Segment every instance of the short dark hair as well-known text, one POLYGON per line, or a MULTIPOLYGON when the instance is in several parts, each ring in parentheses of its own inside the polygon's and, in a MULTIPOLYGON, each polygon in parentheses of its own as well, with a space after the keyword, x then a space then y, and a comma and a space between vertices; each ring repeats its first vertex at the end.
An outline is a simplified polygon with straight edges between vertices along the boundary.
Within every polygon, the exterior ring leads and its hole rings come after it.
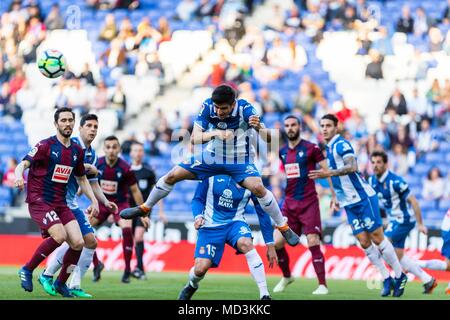
POLYGON ((80 125, 81 127, 84 126, 84 125, 87 121, 94 120, 98 122, 98 118, 97 115, 93 114, 85 114, 80 120, 80 125))
POLYGON ((381 157, 384 163, 387 163, 388 161, 388 156, 386 152, 382 151, 374 151, 373 153, 372 151, 371 158, 374 157, 381 157))
POLYGON ((227 85, 221 85, 217 87, 216 87, 213 92, 211 98, 214 103, 219 105, 222 104, 226 103, 227 104, 232 105, 236 98, 236 92, 231 86, 227 85))
POLYGON ((109 135, 111 136, 107 136, 104 140, 104 144, 105 143, 108 141, 114 141, 114 140, 118 142, 120 146, 120 144, 119 139, 114 135, 109 135))
POLYGON ((337 117, 333 114, 327 114, 325 115, 320 119, 322 120, 326 119, 327 120, 331 120, 334 124, 336 127, 339 121, 337 117))
POLYGON ((67 112, 71 112, 73 116, 74 120, 75 118, 75 114, 71 108, 66 107, 62 107, 62 108, 57 109, 54 114, 54 120, 56 123, 59 119, 59 117, 60 113, 67 112))
POLYGON ((135 145, 137 145, 143 147, 144 147, 144 144, 140 142, 136 141, 133 141, 130 147, 130 149, 135 145))
POLYGON ((301 121, 299 117, 295 115, 291 114, 289 115, 284 118, 284 122, 285 121, 289 119, 295 119, 299 125, 301 125, 301 121))

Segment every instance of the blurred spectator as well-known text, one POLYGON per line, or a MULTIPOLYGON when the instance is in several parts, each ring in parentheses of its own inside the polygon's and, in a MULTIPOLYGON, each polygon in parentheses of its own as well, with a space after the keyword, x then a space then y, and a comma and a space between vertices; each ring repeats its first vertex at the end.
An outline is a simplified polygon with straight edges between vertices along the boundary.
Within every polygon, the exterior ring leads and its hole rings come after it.
POLYGON ((402 125, 399 125, 397 131, 393 136, 392 134, 392 144, 394 148, 396 144, 400 144, 406 152, 408 152, 414 148, 414 141, 413 141, 408 133, 407 127, 402 125))
POLYGON ((276 92, 272 91, 270 91, 266 88, 261 88, 259 92, 259 96, 258 100, 260 103, 262 107, 264 113, 271 112, 278 112, 282 113, 286 111, 283 100, 282 99, 276 92))
POLYGON ((431 29, 430 27, 428 34, 429 38, 429 42, 428 44, 430 53, 431 52, 437 52, 442 50, 443 48, 443 40, 444 40, 441 32, 439 28, 433 27, 431 29))
POLYGON ((357 39, 358 47, 359 48, 357 54, 360 55, 366 55, 368 54, 372 44, 372 42, 369 38, 368 36, 368 32, 365 32, 360 35, 359 35, 357 39))
POLYGON ((184 21, 191 21, 194 16, 195 13, 198 8, 198 4, 193 0, 181 0, 178 4, 175 10, 177 15, 176 17, 181 20, 184 21))
POLYGON ((423 96, 419 96, 419 91, 417 87, 414 87, 412 91, 412 95, 410 99, 407 100, 407 104, 409 112, 409 113, 413 121, 420 122, 420 118, 421 119, 428 115, 427 114, 428 110, 427 99, 423 96))
POLYGON ((381 121, 380 126, 380 128, 376 131, 375 135, 377 143, 378 144, 382 146, 384 150, 388 150, 391 149, 391 136, 388 130, 387 124, 383 121, 381 121))
POLYGON ((429 29, 433 24, 433 19, 428 16, 427 15, 424 9, 424 8, 419 6, 416 10, 416 14, 414 22, 414 34, 417 36, 421 36, 426 35, 429 29))
POLYGON ((99 39, 101 40, 108 41, 108 42, 113 40, 116 36, 118 32, 115 20, 115 16, 114 15, 110 13, 105 16, 105 22, 103 27, 101 31, 100 32, 99 39))
POLYGON ((100 56, 100 61, 109 68, 112 69, 118 67, 123 69, 126 65, 126 52, 123 46, 123 42, 118 38, 116 38, 111 41, 110 47, 100 56))
POLYGON ((273 67, 277 68, 280 72, 284 72, 292 67, 294 62, 293 59, 294 57, 291 48, 278 37, 273 40, 272 46, 268 49, 267 54, 268 64, 273 67))
POLYGON ((15 74, 11 77, 9 84, 9 94, 14 94, 22 88, 27 80, 26 81, 25 73, 21 70, 23 69, 18 69, 15 74))
POLYGON ((379 34, 379 38, 373 41, 372 46, 372 48, 377 50, 380 54, 383 57, 387 55, 393 55, 393 51, 391 38, 389 36, 387 27, 381 26, 378 29, 379 34))
POLYGON ((224 35, 225 39, 227 39, 230 45, 234 48, 239 40, 241 40, 245 34, 244 16, 240 13, 238 12, 235 18, 233 23, 224 30, 224 35))
POLYGON ((45 20, 45 24, 48 30, 64 29, 65 24, 64 20, 61 15, 59 6, 57 3, 53 4, 50 11, 47 16, 45 20))
POLYGON ((159 44, 160 43, 164 41, 170 41, 172 36, 172 32, 168 19, 165 17, 160 17, 158 21, 158 26, 157 30, 160 34, 161 36, 159 40, 159 44))
POLYGON ((396 26, 396 31, 399 32, 406 33, 408 34, 413 33, 414 29, 414 20, 411 15, 409 6, 405 4, 402 8, 402 11, 401 16, 398 20, 396 26))
POLYGON ((432 83, 431 88, 427 91, 426 96, 428 103, 431 105, 432 109, 431 111, 433 115, 436 108, 439 103, 441 102, 442 98, 442 93, 440 85, 439 80, 435 78, 432 83))
POLYGON ((319 11, 319 4, 313 4, 312 2, 308 2, 309 6, 309 11, 304 17, 302 21, 302 25, 305 29, 306 35, 313 39, 314 42, 319 42, 322 37, 322 31, 325 25, 325 20, 322 16, 319 11))
POLYGON ((3 176, 2 181, 2 185, 6 186, 10 188, 11 195, 12 197, 10 205, 15 207, 17 200, 17 198, 19 191, 15 186, 15 175, 14 171, 18 164, 16 159, 12 157, 8 161, 7 169, 3 176))
POLYGON ((116 110, 118 122, 118 130, 122 130, 124 124, 126 111, 127 109, 127 103, 126 96, 123 90, 122 86, 120 82, 117 82, 113 93, 110 99, 110 108, 114 110, 116 110))
POLYGON ((146 47, 146 52, 151 52, 156 50, 156 45, 161 41, 162 37, 161 33, 156 29, 152 25, 150 18, 146 17, 143 17, 137 28, 137 32, 136 36, 134 40, 134 47, 136 48, 140 46, 146 47))
POLYGON ((272 7, 271 15, 269 20, 266 23, 265 27, 268 29, 273 30, 278 32, 282 32, 284 28, 286 18, 283 9, 280 4, 274 4, 272 7))
POLYGON ((439 143, 435 135, 432 131, 430 127, 430 122, 427 118, 423 118, 421 122, 420 127, 420 131, 417 137, 417 144, 416 148, 417 150, 418 156, 422 156, 426 153, 428 152, 437 150, 439 146, 439 143))
POLYGON ((442 22, 446 24, 450 24, 450 0, 447 0, 447 5, 443 13, 442 18, 442 22))
POLYGON ((136 137, 136 133, 133 131, 134 132, 130 132, 129 136, 121 143, 121 151, 123 155, 129 156, 131 149, 131 145, 136 142, 139 142, 136 137))
POLYGON ((397 115, 405 115, 409 112, 408 111, 406 100, 404 96, 401 92, 397 86, 394 91, 392 95, 389 99, 385 110, 386 113, 388 109, 393 109, 397 115))
POLYGON ((377 79, 375 80, 383 79, 383 73, 382 68, 383 62, 383 58, 379 53, 378 51, 374 49, 370 49, 369 52, 369 56, 371 60, 371 62, 367 65, 365 73, 365 76, 368 78, 377 79))
POLYGON ((200 0, 200 2, 195 12, 195 16, 198 18, 203 19, 207 17, 211 17, 213 13, 214 6, 214 2, 211 0, 200 0))
POLYGON ((5 106, 4 112, 4 116, 10 116, 14 119, 20 121, 22 117, 23 112, 21 107, 17 104, 16 95, 17 94, 11 94, 8 101, 5 106))
POLYGON ((8 81, 10 77, 10 74, 6 68, 5 65, 4 61, 2 56, 0 54, 0 83, 4 83, 8 81))
POLYGON ((422 194, 424 200, 430 201, 434 201, 437 209, 439 205, 439 201, 443 198, 446 188, 446 183, 441 172, 437 167, 432 167, 428 173, 427 177, 424 182, 422 194))
POLYGON ((389 157, 390 159, 391 170, 397 174, 401 176, 408 174, 409 170, 408 158, 407 154, 407 150, 402 144, 398 143, 396 143, 393 148, 393 152, 391 156, 389 157))
POLYGON ((315 101, 310 87, 306 82, 302 82, 299 87, 299 91, 294 103, 294 106, 293 111, 296 111, 305 116, 307 115, 311 117, 313 114, 315 101))
POLYGON ((105 109, 107 107, 108 101, 108 97, 107 88, 104 82, 100 81, 97 86, 91 105, 92 109, 96 111, 105 109))
POLYGON ((139 1, 140 0, 117 0, 116 5, 115 3, 115 8, 122 9, 127 9, 134 10, 138 8, 140 4, 139 1))

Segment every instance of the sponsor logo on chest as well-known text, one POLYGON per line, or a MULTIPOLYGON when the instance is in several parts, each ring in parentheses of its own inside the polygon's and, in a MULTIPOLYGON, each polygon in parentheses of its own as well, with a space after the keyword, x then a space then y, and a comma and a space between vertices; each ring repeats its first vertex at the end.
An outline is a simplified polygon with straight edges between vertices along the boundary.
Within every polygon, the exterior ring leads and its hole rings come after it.
POLYGON ((298 163, 293 163, 289 164, 286 164, 285 166, 286 174, 288 179, 295 178, 299 178, 300 176, 300 167, 298 163))
POLYGON ((103 192, 108 195, 113 195, 117 193, 118 187, 118 182, 116 181, 104 180, 100 180, 100 186, 103 192))
POLYGON ((56 164, 56 165, 53 172, 52 179, 50 179, 54 182, 61 183, 68 183, 69 179, 73 169, 72 167, 58 164, 56 164))
POLYGON ((219 199, 218 205, 221 206, 231 209, 233 208, 233 194, 231 190, 229 189, 225 189, 219 199))

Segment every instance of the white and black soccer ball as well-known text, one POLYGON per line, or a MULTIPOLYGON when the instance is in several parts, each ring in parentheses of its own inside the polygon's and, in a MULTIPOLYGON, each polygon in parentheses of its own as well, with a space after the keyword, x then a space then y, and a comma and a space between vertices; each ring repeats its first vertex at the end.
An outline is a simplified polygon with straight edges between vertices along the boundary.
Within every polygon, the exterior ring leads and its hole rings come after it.
POLYGON ((56 78, 64 74, 66 70, 66 62, 65 58, 63 54, 57 50, 50 49, 48 50, 42 51, 37 60, 37 65, 40 72, 45 76, 49 78, 56 78))

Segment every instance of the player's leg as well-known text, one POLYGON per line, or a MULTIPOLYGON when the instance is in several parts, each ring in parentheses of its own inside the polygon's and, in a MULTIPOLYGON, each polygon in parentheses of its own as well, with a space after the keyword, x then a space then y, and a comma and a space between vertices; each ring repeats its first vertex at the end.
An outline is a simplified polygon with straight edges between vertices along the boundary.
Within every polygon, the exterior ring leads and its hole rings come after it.
MULTIPOLYGON (((122 283, 129 283, 131 274, 131 261, 133 250, 133 241, 132 224, 132 220, 125 220, 119 218, 118 223, 119 226, 122 230, 122 239, 123 253, 125 265, 124 273, 121 279, 122 283)), ((115 217, 119 217, 116 214, 115 217)))
POLYGON ((194 266, 190 269, 189 274, 189 278, 188 282, 184 288, 183 288, 178 297, 178 300, 191 300, 192 295, 196 292, 199 286, 199 282, 204 278, 207 272, 212 265, 212 260, 205 258, 196 258, 195 261, 194 266))
MULTIPOLYGON (((88 219, 91 226, 94 227, 99 226, 105 222, 108 218, 111 213, 105 208, 100 205, 99 209, 100 209, 99 213, 97 217, 91 216, 90 215, 88 219)), ((94 282, 98 282, 101 278, 101 273, 104 268, 104 264, 100 261, 96 252, 97 251, 94 251, 92 259, 93 267, 94 265, 93 272, 93 276, 92 281, 94 282)))
POLYGON ((29 292, 33 291, 32 273, 37 266, 48 256, 66 240, 67 235, 57 213, 52 209, 54 208, 44 203, 30 203, 28 205, 30 216, 38 225, 41 231, 42 236, 45 238, 36 250, 29 261, 19 270, 19 277, 21 281, 21 285, 24 290, 29 292))
POLYGON ((63 262, 63 258, 65 254, 69 248, 69 244, 65 241, 61 246, 56 249, 52 259, 49 261, 47 266, 43 273, 39 276, 38 281, 42 286, 45 292, 53 296, 57 295, 57 294, 53 286, 53 276, 59 271, 62 266, 63 262))
POLYGON ((290 259, 288 253, 285 247, 286 241, 282 235, 279 230, 275 229, 274 232, 275 249, 277 254, 278 260, 278 265, 282 272, 283 276, 276 286, 274 287, 273 292, 276 293, 284 291, 285 288, 295 280, 292 276, 291 278, 290 259))
POLYGON ((90 232, 83 235, 84 245, 79 260, 78 264, 73 273, 69 285, 72 295, 79 297, 90 298, 93 296, 84 291, 81 287, 81 280, 89 268, 92 262, 93 256, 95 252, 97 245, 97 241, 95 237, 94 232, 90 232))
POLYGON ((264 266, 263 262, 260 256, 254 247, 252 242, 251 233, 249 238, 244 236, 240 237, 236 244, 237 249, 245 255, 250 272, 259 289, 260 297, 261 300, 272 300, 268 291, 266 278, 264 266))
POLYGON ((299 243, 299 236, 293 231, 291 229, 287 223, 287 219, 281 214, 281 211, 275 198, 271 191, 267 190, 264 186, 262 180, 260 176, 248 176, 243 179, 238 178, 243 175, 237 174, 232 175, 234 180, 239 182, 245 188, 252 192, 257 198, 261 206, 264 210, 274 221, 277 229, 281 232, 283 236, 286 240, 289 245, 294 246, 299 243))
MULTIPOLYGON (((72 272, 74 271, 78 263, 84 244, 84 242, 78 222, 75 220, 71 220, 64 225, 67 235, 67 241, 70 247, 65 254, 63 258, 63 264, 60 272, 58 276, 53 285, 56 291, 64 297, 74 297, 70 292, 66 284, 67 281, 72 272)), ((62 221, 64 222, 63 216, 67 214, 73 216, 72 212, 67 208, 61 208, 60 216, 62 221)))
POLYGON ((123 209, 125 210, 120 211, 120 216, 124 219, 130 219, 141 216, 145 216, 149 214, 151 210, 158 202, 160 200, 166 197, 172 190, 175 184, 180 181, 187 180, 191 180, 196 179, 197 175, 180 165, 179 165, 173 168, 164 176, 160 178, 157 182, 155 186, 151 191, 148 197, 142 205, 131 208, 123 209))
POLYGON ((144 250, 144 235, 146 230, 143 225, 140 217, 138 217, 133 219, 133 231, 135 246, 135 250, 137 265, 135 269, 132 273, 132 276, 138 279, 145 280, 146 278, 144 270, 143 258, 144 250))
POLYGON ((321 250, 320 245, 320 235, 312 233, 307 235, 308 247, 311 253, 313 265, 316 274, 319 282, 319 287, 312 293, 318 295, 328 294, 328 290, 326 281, 325 266, 325 258, 321 250))

